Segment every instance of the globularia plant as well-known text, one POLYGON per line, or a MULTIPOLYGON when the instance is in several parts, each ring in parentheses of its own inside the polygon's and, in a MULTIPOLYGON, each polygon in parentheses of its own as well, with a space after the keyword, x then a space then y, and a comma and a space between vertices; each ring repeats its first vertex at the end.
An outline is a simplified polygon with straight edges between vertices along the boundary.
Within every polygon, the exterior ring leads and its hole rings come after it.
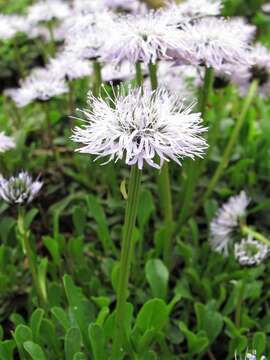
POLYGON ((106 99, 96 98, 90 93, 89 98, 89 109, 82 111, 86 118, 86 124, 81 127, 75 127, 72 139, 83 145, 78 152, 94 155, 98 158, 106 158, 105 163, 112 160, 123 160, 128 165, 132 166, 129 182, 128 198, 126 208, 120 264, 117 298, 115 332, 113 346, 113 359, 118 360, 124 337, 124 328, 125 308, 130 267, 133 246, 132 237, 136 219, 142 170, 146 164, 159 169, 171 159, 180 165, 183 158, 189 157, 193 159, 197 156, 202 157, 207 146, 206 142, 201 136, 206 130, 202 125, 201 113, 192 113, 192 106, 184 107, 180 98, 175 94, 170 94, 167 90, 144 91, 140 88, 132 89, 126 94, 124 88, 119 88, 114 95, 114 99, 108 95, 106 99))

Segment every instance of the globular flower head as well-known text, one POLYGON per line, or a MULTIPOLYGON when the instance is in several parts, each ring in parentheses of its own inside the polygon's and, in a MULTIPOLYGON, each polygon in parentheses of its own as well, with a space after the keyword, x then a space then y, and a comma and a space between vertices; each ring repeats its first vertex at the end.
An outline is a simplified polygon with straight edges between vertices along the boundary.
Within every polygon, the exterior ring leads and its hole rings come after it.
POLYGON ((72 139, 84 145, 77 151, 95 155, 99 158, 109 156, 109 160, 125 159, 126 164, 131 165, 137 164, 139 169, 143 168, 144 162, 155 168, 160 168, 165 161, 173 160, 180 164, 181 159, 188 157, 194 159, 195 156, 202 156, 207 144, 201 136, 206 129, 202 127, 200 113, 192 113, 192 106, 185 108, 178 97, 165 90, 158 90, 154 92, 146 91, 142 94, 142 89, 132 89, 125 96, 124 89, 120 88, 115 100, 108 98, 107 100, 97 99, 90 94, 89 99, 90 110, 85 110, 84 113, 87 119, 87 125, 75 128, 72 139), (113 102, 114 106, 110 108, 109 101, 113 102), (154 160, 160 159, 159 164, 154 160))
POLYGON ((20 205, 32 202, 32 201, 38 194, 43 185, 43 184, 39 179, 33 180, 31 176, 26 172, 21 172, 16 176, 6 179, 0 176, 0 198, 1 198, 8 203, 13 204, 20 204, 20 205))
POLYGON ((64 79, 60 76, 61 74, 54 72, 50 71, 45 68, 35 68, 32 72, 28 77, 21 82, 20 87, 21 88, 9 90, 6 94, 10 96, 16 103, 18 107, 23 107, 35 100, 46 101, 53 97, 61 95, 68 92, 68 87, 64 79))
POLYGON ((257 265, 263 262, 263 260, 267 257, 269 249, 266 245, 256 240, 255 240, 250 236, 246 239, 246 238, 242 239, 240 243, 236 243, 234 247, 234 255, 237 261, 242 265, 246 265, 250 266, 253 265, 257 265))
POLYGON ((182 54, 187 55, 186 43, 184 48, 183 45, 183 41, 179 35, 179 31, 176 26, 168 24, 167 16, 161 12, 150 12, 142 16, 134 15, 124 16, 120 16, 114 23, 112 30, 112 35, 105 44, 103 54, 103 59, 108 62, 119 64, 124 61, 128 61, 132 64, 139 62, 149 64, 150 62, 155 63, 160 59, 170 58, 170 53, 177 49, 181 49, 182 54))
POLYGON ((165 10, 167 12, 169 21, 170 24, 174 24, 180 26, 184 23, 190 22, 196 19, 207 16, 212 16, 219 15, 221 11, 222 7, 222 2, 219 0, 187 0, 183 2, 182 1, 179 5, 172 1, 168 1, 165 10))
MULTIPOLYGON (((180 31, 183 43, 185 42, 190 54, 191 64, 196 65, 202 65, 219 70, 224 64, 249 65, 249 58, 247 54, 249 47, 247 40, 247 36, 244 25, 241 27, 237 22, 221 18, 207 17, 209 18, 203 18, 193 23, 184 24, 181 31, 180 31)), ((178 49, 179 57, 183 57, 181 49, 178 49)))
POLYGON ((39 23, 40 22, 47 22, 56 19, 60 20, 63 19, 71 14, 71 10, 67 3, 63 1, 59 0, 41 0, 36 3, 32 5, 28 8, 28 19, 30 23, 35 24, 39 23))
POLYGON ((210 245, 212 249, 218 252, 223 253, 227 256, 229 246, 232 242, 234 230, 240 225, 239 221, 246 215, 246 210, 249 203, 249 198, 243 190, 239 195, 231 197, 228 202, 223 205, 219 210, 215 218, 211 221, 210 228, 210 245))
POLYGON ((66 52, 62 53, 58 54, 56 58, 50 59, 48 68, 52 73, 56 73, 61 78, 65 78, 69 80, 72 80, 83 77, 91 75, 92 70, 91 66, 89 62, 85 60, 79 59, 72 53, 66 52))
POLYGON ((4 152, 10 149, 15 148, 15 146, 16 146, 13 138, 5 135, 3 132, 0 132, 0 153, 3 152, 4 152))
POLYGON ((3 40, 7 40, 12 38, 19 32, 28 32, 29 28, 29 23, 25 17, 20 15, 8 15, 0 14, 0 39, 3 40))

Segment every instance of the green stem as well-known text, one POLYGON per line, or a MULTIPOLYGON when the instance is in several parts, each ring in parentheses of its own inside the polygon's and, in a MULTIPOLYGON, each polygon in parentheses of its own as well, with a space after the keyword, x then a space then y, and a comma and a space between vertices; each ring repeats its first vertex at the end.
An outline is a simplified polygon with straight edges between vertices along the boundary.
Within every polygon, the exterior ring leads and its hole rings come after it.
POLYGON ((141 87, 143 86, 143 78, 141 64, 142 63, 138 62, 136 64, 136 76, 135 80, 136 82, 136 86, 141 87))
POLYGON ((24 62, 22 60, 19 48, 17 43, 16 38, 14 38, 13 43, 14 54, 15 60, 17 64, 19 71, 20 76, 23 78, 25 78, 26 74, 26 70, 24 64, 24 62))
POLYGON ((74 83, 71 79, 68 84, 69 85, 68 100, 69 111, 71 115, 73 115, 75 111, 75 102, 74 87, 74 83))
POLYGON ((52 140, 53 142, 52 132, 52 128, 50 116, 49 102, 47 101, 42 101, 42 106, 45 114, 45 118, 46 122, 47 132, 46 136, 45 143, 49 148, 52 148, 53 147, 52 140))
POLYGON ((121 252, 119 276, 115 323, 115 330, 113 342, 112 360, 119 360, 119 358, 125 334, 125 317, 127 293, 129 276, 132 254, 133 248, 132 237, 136 219, 139 197, 139 192, 141 180, 141 170, 138 169, 137 164, 131 167, 131 173, 129 183, 128 197, 126 207, 124 229, 121 252))
POLYGON ((43 295, 43 293, 38 280, 38 276, 35 262, 33 253, 31 248, 30 241, 30 232, 25 227, 25 222, 24 220, 25 216, 25 211, 23 207, 19 206, 18 215, 18 227, 21 237, 22 235, 23 246, 23 250, 28 260, 29 266, 31 272, 32 278, 36 292, 37 293, 40 305, 44 307, 46 304, 46 300, 43 295))
MULTIPOLYGON (((180 215, 180 225, 182 225, 186 220, 189 214, 193 199, 197 183, 199 178, 201 163, 198 159, 196 162, 192 160, 188 160, 186 168, 186 178, 184 182, 184 188, 183 193, 184 195, 180 215)), ((204 83, 200 93, 199 100, 199 110, 204 121, 204 123, 208 123, 205 118, 207 110, 208 101, 211 93, 213 82, 214 76, 214 72, 212 68, 206 68, 205 72, 204 83)))
POLYGON ((228 164, 234 147, 247 115, 248 111, 255 96, 257 88, 257 81, 253 81, 249 89, 249 91, 244 103, 243 109, 234 127, 229 141, 219 164, 209 184, 205 194, 203 200, 207 199, 212 193, 223 172, 226 168, 228 164))
POLYGON ((149 71, 151 86, 152 90, 156 90, 158 86, 157 71, 157 65, 152 63, 151 61, 149 64, 149 71))
POLYGON ((252 236, 252 238, 266 245, 270 248, 270 241, 264 236, 260 233, 250 228, 249 226, 245 225, 241 225, 241 229, 243 234, 252 236))
POLYGON ((52 56, 52 58, 55 54, 56 53, 55 40, 53 25, 52 21, 49 21, 48 24, 48 28, 50 36, 50 56, 52 56))
POLYGON ((101 66, 98 60, 95 60, 93 63, 93 67, 94 71, 93 76, 93 94, 96 98, 97 97, 100 95, 100 90, 102 82, 101 66))
POLYGON ((242 312, 242 306, 244 294, 245 288, 245 281, 243 280, 241 280, 241 282, 239 290, 237 302, 236 306, 235 319, 235 324, 237 328, 241 328, 242 312))

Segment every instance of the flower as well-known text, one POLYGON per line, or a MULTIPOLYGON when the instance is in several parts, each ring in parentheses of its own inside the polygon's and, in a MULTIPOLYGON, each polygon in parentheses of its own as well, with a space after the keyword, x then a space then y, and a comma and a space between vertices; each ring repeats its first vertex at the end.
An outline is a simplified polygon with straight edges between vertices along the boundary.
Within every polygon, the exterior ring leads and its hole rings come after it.
MULTIPOLYGON (((244 360, 261 360, 266 360, 266 358, 263 354, 260 358, 260 359, 259 358, 257 359, 256 351, 254 350, 251 352, 246 352, 244 360)), ((238 360, 237 355, 235 355, 235 360, 238 360)), ((239 358, 239 360, 243 359, 241 358, 243 357, 239 358)))
POLYGON ((71 80, 91 75, 92 69, 90 63, 87 61, 76 58, 73 53, 64 52, 58 54, 56 58, 51 58, 48 67, 49 72, 56 73, 61 78, 66 78, 69 80, 71 80))
POLYGON ((65 81, 60 75, 45 68, 35 68, 32 72, 28 77, 21 82, 20 88, 16 89, 12 89, 5 93, 8 95, 14 100, 18 107, 23 107, 27 105, 31 102, 35 100, 46 101, 55 96, 57 96, 68 92, 68 87, 65 81))
POLYGON ((240 243, 236 243, 234 247, 234 255, 237 261, 242 265, 257 265, 261 263, 266 257, 268 254, 269 250, 267 246, 249 236, 247 239, 242 239, 240 243))
POLYGON ((262 6, 262 10, 266 13, 270 13, 270 3, 267 3, 262 6))
POLYGON ((16 15, 17 14, 9 15, 0 14, 0 39, 3 40, 7 40, 13 38, 19 32, 25 32, 27 33, 29 29, 29 24, 27 20, 24 16, 16 15))
POLYGON ((165 11, 167 12, 170 24, 180 25, 184 23, 189 22, 195 19, 206 16, 214 16, 220 14, 222 8, 222 4, 220 0, 187 0, 178 4, 172 2, 168 2, 165 11))
POLYGON ((246 214, 246 209, 249 203, 249 199, 243 190, 239 195, 230 197, 228 202, 223 205, 218 211, 216 217, 211 221, 210 228, 210 245, 212 249, 218 252, 223 253, 227 255, 229 246, 232 240, 233 231, 239 226, 239 222, 246 214))
POLYGON ((6 179, 2 178, 4 177, 0 177, 0 198, 7 202, 11 204, 21 204, 30 203, 36 197, 40 190, 43 184, 39 179, 33 180, 31 176, 26 172, 22 172, 17 176, 6 179))
POLYGON ((253 66, 248 66, 232 67, 227 69, 231 82, 239 86, 240 94, 245 95, 247 94, 250 83, 254 80, 258 80, 259 93, 263 96, 268 96, 270 93, 270 51, 265 47, 261 44, 257 43, 251 50, 249 54, 250 60, 253 66))
POLYGON ((78 14, 79 13, 83 14, 94 13, 105 10, 105 5, 103 1, 99 0, 90 0, 92 1, 86 0, 74 0, 73 2, 73 6, 74 12, 78 14))
POLYGON ((143 15, 131 15, 121 16, 116 19, 112 28, 111 36, 108 37, 104 47, 103 56, 104 61, 111 62, 117 65, 124 61, 128 61, 132 64, 139 62, 147 64, 151 62, 155 64, 158 59, 166 59, 170 58, 169 52, 178 49, 184 55, 188 56, 186 42, 184 48, 183 45, 184 42, 179 35, 179 31, 176 26, 170 25, 169 26, 166 14, 160 11, 153 11, 143 15))
POLYGON ((146 10, 146 7, 137 0, 103 0, 104 5, 109 8, 115 10, 122 10, 135 13, 136 12, 142 12, 146 10))
POLYGON ((3 152, 4 152, 10 149, 15 148, 15 143, 12 137, 7 136, 2 132, 0 132, 0 153, 3 152))
MULTIPOLYGON (((180 32, 182 41, 186 43, 186 48, 189 49, 189 55, 190 63, 194 65, 204 65, 208 67, 212 67, 216 70, 220 70, 224 64, 246 65, 249 64, 249 59, 247 53, 249 46, 247 40, 247 30, 244 24, 241 27, 239 21, 233 21, 221 18, 215 18, 210 17, 206 18, 202 18, 194 23, 184 23, 180 32)), ((177 51, 181 60, 184 57, 180 47, 177 51)))
POLYGON ((201 126, 202 120, 199 113, 192 113, 192 105, 184 109, 179 97, 164 90, 159 90, 152 92, 146 90, 142 95, 142 89, 130 89, 128 95, 124 95, 124 87, 118 89, 115 100, 109 97, 105 100, 96 98, 90 93, 89 102, 90 109, 83 111, 87 119, 87 125, 75 128, 72 138, 75 142, 84 144, 78 151, 95 155, 99 158, 109 156, 109 160, 125 159, 126 164, 131 165, 137 164, 139 169, 142 169, 145 162, 154 168, 160 168, 165 161, 173 160, 180 164, 180 160, 185 157, 193 158, 197 156, 202 157, 204 151, 207 146, 205 140, 201 138, 201 134, 207 130, 201 126), (113 108, 109 106, 109 101, 114 103, 113 108), (154 161, 159 157, 159 164, 154 161))
POLYGON ((36 3, 28 7, 28 19, 32 24, 36 24, 40 22, 46 22, 50 21, 54 19, 63 19, 67 17, 71 14, 71 9, 66 2, 59 0, 41 0, 36 3))

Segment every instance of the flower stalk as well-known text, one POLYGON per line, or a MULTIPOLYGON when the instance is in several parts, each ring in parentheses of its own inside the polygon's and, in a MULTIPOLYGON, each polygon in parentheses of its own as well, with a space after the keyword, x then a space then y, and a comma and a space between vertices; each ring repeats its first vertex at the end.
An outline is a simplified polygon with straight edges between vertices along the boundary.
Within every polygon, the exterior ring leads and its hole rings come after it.
POLYGON ((141 181, 141 170, 139 170, 137 165, 132 165, 129 183, 128 197, 126 207, 124 227, 124 231, 121 250, 120 265, 118 285, 116 310, 115 325, 115 330, 113 342, 112 360, 118 360, 120 355, 124 337, 125 327, 125 314, 129 275, 133 249, 133 244, 132 237, 136 219, 138 206, 140 185, 141 181))
POLYGON ((100 90, 102 82, 101 65, 99 61, 98 60, 94 60, 93 65, 93 71, 94 69, 93 78, 93 94, 96 98, 97 97, 100 95, 100 90))
POLYGON ((252 237, 254 239, 266 245, 270 248, 270 240, 268 240, 265 236, 258 232, 254 230, 245 224, 241 224, 241 228, 242 232, 244 235, 248 235, 252 237))

